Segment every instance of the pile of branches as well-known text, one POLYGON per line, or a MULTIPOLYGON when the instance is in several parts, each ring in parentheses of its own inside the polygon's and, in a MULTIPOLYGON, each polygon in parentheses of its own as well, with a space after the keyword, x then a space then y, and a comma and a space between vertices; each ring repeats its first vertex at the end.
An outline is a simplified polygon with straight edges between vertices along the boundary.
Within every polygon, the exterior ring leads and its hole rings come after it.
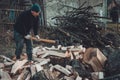
POLYGON ((54 39, 57 39, 61 42, 59 43, 66 46, 67 45, 73 45, 77 43, 79 43, 85 46, 86 47, 105 47, 107 45, 111 45, 113 42, 107 38, 101 35, 100 32, 101 30, 105 28, 104 24, 98 20, 100 17, 101 16, 97 16, 99 15, 93 11, 94 6, 91 6, 83 7, 84 4, 79 7, 80 8, 75 8, 71 11, 67 12, 65 15, 61 16, 57 16, 52 19, 56 19, 56 23, 55 23, 58 27, 51 33, 51 37, 54 39))

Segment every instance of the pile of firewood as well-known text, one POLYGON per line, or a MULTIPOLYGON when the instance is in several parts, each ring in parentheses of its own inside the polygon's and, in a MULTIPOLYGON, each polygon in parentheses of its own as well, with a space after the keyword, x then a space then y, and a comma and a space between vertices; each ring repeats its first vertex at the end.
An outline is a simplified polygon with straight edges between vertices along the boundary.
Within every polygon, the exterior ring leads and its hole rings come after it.
POLYGON ((41 47, 39 46, 34 48, 33 50, 33 54, 34 62, 30 64, 28 63, 26 54, 22 54, 21 56, 21 60, 19 60, 15 61, 15 57, 12 59, 9 58, 2 55, 0 55, 0 79, 3 80, 83 80, 81 79, 94 80, 103 79, 104 77, 104 70, 103 68, 105 63, 107 59, 101 51, 97 48, 88 48, 82 47, 81 45, 79 46, 69 46, 65 47, 63 46, 58 46, 56 49, 54 46, 50 47, 41 47))

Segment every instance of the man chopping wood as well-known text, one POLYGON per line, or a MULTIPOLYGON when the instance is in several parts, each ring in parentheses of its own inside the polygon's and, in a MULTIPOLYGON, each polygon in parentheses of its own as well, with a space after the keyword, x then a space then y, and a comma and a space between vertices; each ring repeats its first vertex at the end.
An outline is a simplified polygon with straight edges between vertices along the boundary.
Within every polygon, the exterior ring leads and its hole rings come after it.
POLYGON ((31 37, 30 33, 31 29, 32 29, 36 38, 38 39, 40 38, 38 34, 39 19, 40 9, 39 5, 37 4, 33 4, 33 7, 32 5, 31 9, 28 10, 21 13, 16 20, 16 21, 14 25, 14 38, 16 45, 16 49, 15 54, 18 61, 20 58, 20 56, 22 52, 23 46, 24 48, 24 42, 26 45, 26 51, 28 59, 28 61, 30 61, 31 63, 32 59, 32 43, 30 39, 31 39, 31 37))

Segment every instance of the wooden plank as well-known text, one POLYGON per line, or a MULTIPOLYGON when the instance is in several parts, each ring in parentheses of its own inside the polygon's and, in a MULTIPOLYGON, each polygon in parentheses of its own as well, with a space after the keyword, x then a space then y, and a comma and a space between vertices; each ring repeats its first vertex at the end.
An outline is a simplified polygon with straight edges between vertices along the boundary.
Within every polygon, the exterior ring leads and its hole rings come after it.
POLYGON ((17 70, 22 68, 22 66, 29 60, 24 59, 26 60, 19 61, 18 59, 12 67, 11 72, 11 73, 15 74, 17 71, 17 70))
POLYGON ((65 68, 59 65, 56 65, 52 67, 59 71, 67 75, 68 77, 71 73, 71 72, 65 68))

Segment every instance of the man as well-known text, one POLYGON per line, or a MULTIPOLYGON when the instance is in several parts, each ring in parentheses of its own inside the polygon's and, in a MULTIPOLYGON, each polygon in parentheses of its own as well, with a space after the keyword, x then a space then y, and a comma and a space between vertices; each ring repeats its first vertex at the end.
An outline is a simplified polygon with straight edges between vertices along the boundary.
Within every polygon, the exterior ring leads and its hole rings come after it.
POLYGON ((119 18, 119 13, 118 15, 119 11, 119 6, 116 1, 117 0, 112 0, 109 6, 108 5, 108 9, 110 12, 110 18, 111 18, 113 23, 117 23, 119 18))
POLYGON ((38 4, 34 4, 31 8, 30 10, 25 11, 20 14, 16 20, 14 27, 14 37, 16 45, 16 49, 15 54, 18 61, 20 58, 20 56, 22 52, 23 46, 24 48, 24 42, 26 45, 26 51, 28 59, 28 61, 31 61, 32 59, 32 44, 30 39, 31 37, 30 32, 32 28, 34 33, 34 34, 37 39, 38 39, 40 38, 38 34, 39 19, 40 9, 39 5, 38 4))

